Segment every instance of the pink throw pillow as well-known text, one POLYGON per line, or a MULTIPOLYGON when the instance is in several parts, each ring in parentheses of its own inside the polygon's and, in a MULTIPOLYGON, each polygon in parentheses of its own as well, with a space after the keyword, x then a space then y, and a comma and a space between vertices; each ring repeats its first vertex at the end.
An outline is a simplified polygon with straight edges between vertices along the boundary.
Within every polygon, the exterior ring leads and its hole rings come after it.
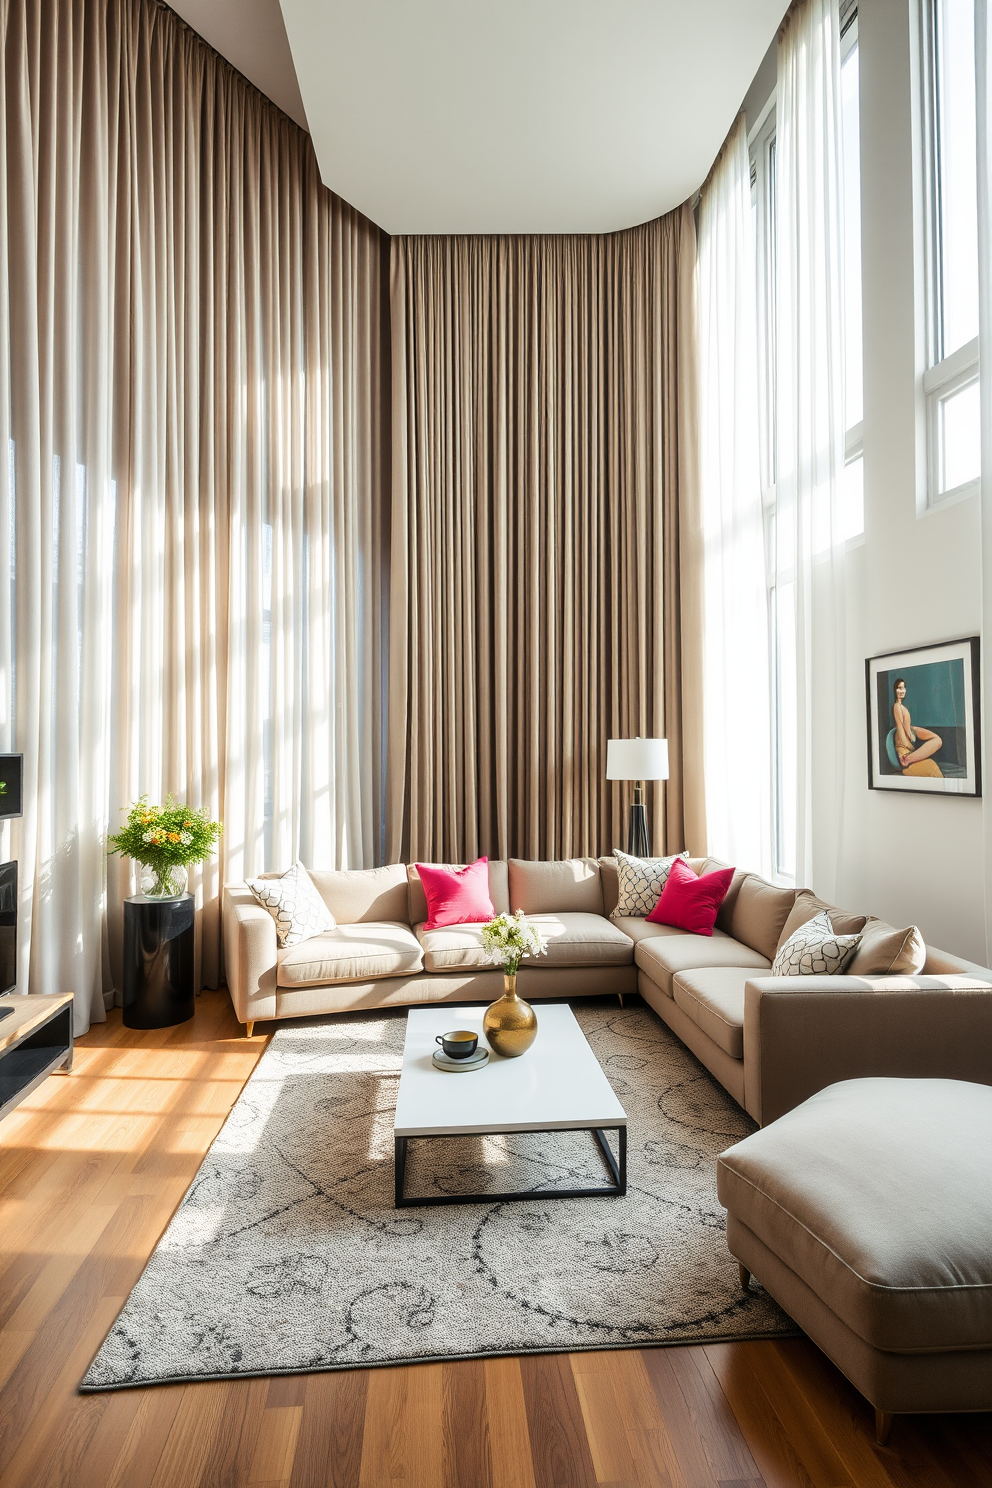
POLYGON ((646 918, 648 922, 667 925, 700 935, 711 936, 719 909, 729 889, 735 871, 733 867, 710 872, 700 877, 683 861, 676 857, 657 904, 646 918))
POLYGON ((416 867, 422 881, 428 908, 428 919, 424 928, 430 930, 454 924, 487 922, 495 916, 495 910, 489 894, 488 859, 482 856, 476 862, 461 868, 450 868, 417 863, 416 867))

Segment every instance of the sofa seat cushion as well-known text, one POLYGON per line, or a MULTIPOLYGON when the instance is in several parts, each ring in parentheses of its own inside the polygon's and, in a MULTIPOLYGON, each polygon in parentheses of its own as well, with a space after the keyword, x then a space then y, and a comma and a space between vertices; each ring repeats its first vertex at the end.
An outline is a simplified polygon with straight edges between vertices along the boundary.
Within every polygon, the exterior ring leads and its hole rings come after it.
POLYGON ((718 966, 678 973, 673 979, 672 994, 675 1002, 718 1046, 735 1059, 743 1060, 744 993, 746 981, 755 974, 750 968, 718 966))
POLYGON ((634 959, 639 968, 668 995, 672 997, 672 978, 680 972, 712 967, 746 968, 753 971, 770 969, 770 959, 715 928, 712 938, 679 932, 667 937, 654 937, 638 941, 634 949, 634 959))
POLYGON ((625 933, 635 943, 641 940, 659 937, 683 935, 684 931, 676 927, 661 924, 653 923, 644 917, 628 917, 622 916, 614 918, 611 922, 625 933))
POLYGON ((834 1084, 722 1154, 718 1161, 719 1199, 854 1332, 877 1349, 901 1353, 989 1349, 992 1341, 992 1087, 943 1079, 863 1078, 834 1084))
POLYGON ((486 960, 481 935, 483 923, 460 924, 428 930, 425 924, 419 924, 413 928, 423 950, 425 972, 437 973, 455 970, 499 970, 486 960))
POLYGON ((278 954, 277 985, 284 987, 324 985, 414 974, 423 971, 423 955, 420 943, 409 926, 394 922, 363 922, 339 926, 278 954))
POLYGON ((563 912, 556 914, 527 915, 528 922, 541 931, 548 941, 547 955, 525 960, 522 966, 535 971, 557 967, 619 966, 632 964, 634 947, 631 939, 603 916, 581 912, 563 912))

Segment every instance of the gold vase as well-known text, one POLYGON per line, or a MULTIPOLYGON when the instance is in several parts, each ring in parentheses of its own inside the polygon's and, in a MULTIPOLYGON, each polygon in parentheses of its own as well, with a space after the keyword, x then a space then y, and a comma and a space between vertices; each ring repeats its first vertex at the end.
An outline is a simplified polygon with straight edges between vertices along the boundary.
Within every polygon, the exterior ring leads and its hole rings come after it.
POLYGON ((537 1019, 533 1008, 516 994, 516 973, 504 975, 504 995, 487 1008, 484 1018, 484 1033, 492 1049, 503 1057, 512 1058, 524 1054, 532 1045, 537 1035, 537 1019))

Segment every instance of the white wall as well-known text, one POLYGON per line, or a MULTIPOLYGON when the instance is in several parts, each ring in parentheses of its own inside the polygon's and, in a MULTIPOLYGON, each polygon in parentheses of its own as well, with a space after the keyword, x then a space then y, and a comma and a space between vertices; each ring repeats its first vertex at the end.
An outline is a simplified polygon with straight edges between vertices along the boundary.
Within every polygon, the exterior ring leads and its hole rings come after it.
POLYGON ((843 899, 896 923, 919 923, 927 941, 983 963, 986 958, 983 806, 973 799, 868 791, 863 658, 896 649, 981 633, 980 503, 977 496, 926 512, 918 447, 922 408, 918 391, 923 368, 922 173, 920 169, 916 0, 861 0, 858 11, 861 93, 865 413, 865 541, 849 555, 851 588, 856 600, 850 617, 849 644, 852 684, 846 731, 845 847, 838 883, 843 899))
MULTIPOLYGON (((865 537, 848 555, 847 647, 850 679, 845 717, 835 721, 836 745, 844 757, 842 800, 823 790, 816 802, 824 843, 832 840, 831 822, 840 818, 844 826, 838 863, 814 852, 814 887, 850 908, 870 912, 897 924, 918 923, 929 943, 982 963, 987 962, 983 806, 980 800, 868 791, 864 666, 866 656, 980 633, 982 608, 979 498, 919 513, 919 384, 922 371, 922 236, 915 0, 859 0, 863 241, 865 537)), ((750 124, 768 91, 755 85, 747 97, 750 124)))

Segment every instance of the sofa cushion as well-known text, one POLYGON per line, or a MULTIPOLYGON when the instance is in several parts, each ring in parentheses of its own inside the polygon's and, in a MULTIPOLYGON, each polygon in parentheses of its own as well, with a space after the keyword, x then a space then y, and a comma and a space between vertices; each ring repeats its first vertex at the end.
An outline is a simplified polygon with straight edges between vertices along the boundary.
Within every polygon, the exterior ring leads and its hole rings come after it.
POLYGON ((522 961, 522 968, 537 972, 547 968, 570 966, 628 966, 633 960, 634 947, 630 938, 603 916, 576 912, 564 912, 554 915, 528 915, 528 920, 548 939, 547 955, 522 961))
POLYGON ((287 987, 332 984, 414 974, 423 970, 423 956, 420 943, 408 925, 387 922, 364 922, 338 926, 278 954, 277 985, 287 987))
POLYGON ((662 936, 682 935, 686 932, 676 927, 654 923, 643 917, 617 917, 612 920, 613 924, 626 933, 635 944, 639 940, 662 936))
POLYGON ((425 972, 433 973, 467 969, 488 970, 500 970, 486 960, 481 935, 482 923, 474 924, 460 924, 429 930, 424 923, 413 927, 423 950, 425 972))
POLYGON ((735 1059, 743 1060, 744 991, 747 980, 755 974, 751 969, 733 967, 711 967, 680 973, 673 980, 673 997, 675 1002, 718 1046, 735 1059))
POLYGON ((699 876, 678 858, 673 864, 658 902, 647 918, 651 922, 680 928, 691 933, 711 937, 720 905, 730 885, 734 870, 729 867, 699 876))
MULTIPOLYGON (((737 888, 730 919, 729 932, 734 938, 770 960, 774 958, 785 925, 796 899, 795 889, 774 886, 756 874, 748 873, 737 888)), ((727 898, 736 890, 732 882, 727 898)), ((722 922, 718 915, 718 925, 722 922)))
POLYGON ((411 924, 407 917, 407 876, 405 864, 394 864, 366 870, 310 870, 310 876, 325 902, 339 924, 352 924, 360 922, 395 922, 411 924))
POLYGON ((302 863, 298 860, 282 875, 246 880, 247 886, 256 899, 269 913, 275 922, 278 946, 283 947, 294 946, 323 932, 334 928, 336 921, 302 863))
MULTIPOLYGON (((425 893, 416 864, 409 864, 405 870, 407 881, 407 912, 411 926, 426 922, 428 918, 428 907, 425 893)), ((496 914, 510 912, 507 890, 507 865, 505 861, 490 859, 488 863, 489 894, 496 914)), ((432 866, 447 868, 466 866, 437 864, 432 866)))
POLYGON ((833 928, 829 912, 825 910, 797 928, 779 948, 773 961, 772 975, 778 977, 815 976, 835 976, 844 973, 860 945, 861 934, 839 935, 833 928))
POLYGON ((487 923, 495 917, 496 911, 489 894, 488 859, 482 856, 472 863, 460 868, 448 868, 419 862, 416 867, 428 904, 428 928, 434 929, 462 923, 487 923))
POLYGON ((683 861, 689 856, 685 850, 678 854, 657 858, 641 858, 613 849, 618 868, 618 901, 613 914, 623 916, 646 916, 657 904, 674 862, 680 857, 683 861))
POLYGON ((680 972, 718 966, 765 970, 770 969, 771 960, 716 929, 711 938, 682 933, 639 940, 634 947, 634 959, 639 968, 668 995, 672 997, 672 977, 680 972))
POLYGON ((593 858, 578 858, 556 861, 536 861, 511 858, 508 862, 508 893, 512 911, 523 910, 527 915, 581 912, 603 916, 604 910, 602 886, 598 861, 593 858))
POLYGON ((987 1348, 992 1344, 992 1128, 992 1087, 946 1079, 863 1078, 833 1084, 722 1154, 718 1161, 719 1200, 824 1301, 848 1327, 877 1349, 908 1353, 987 1348))
POLYGON ((875 976, 891 974, 916 975, 923 970, 927 957, 927 949, 920 930, 915 926, 899 930, 883 921, 871 919, 866 923, 859 945, 854 957, 846 969, 850 975, 875 976))
POLYGON ((857 934, 865 928, 867 917, 863 915, 855 915, 839 909, 817 897, 811 890, 805 889, 797 892, 793 907, 787 918, 780 937, 777 950, 784 945, 796 930, 819 914, 825 912, 829 914, 831 926, 834 932, 840 935, 857 934))

